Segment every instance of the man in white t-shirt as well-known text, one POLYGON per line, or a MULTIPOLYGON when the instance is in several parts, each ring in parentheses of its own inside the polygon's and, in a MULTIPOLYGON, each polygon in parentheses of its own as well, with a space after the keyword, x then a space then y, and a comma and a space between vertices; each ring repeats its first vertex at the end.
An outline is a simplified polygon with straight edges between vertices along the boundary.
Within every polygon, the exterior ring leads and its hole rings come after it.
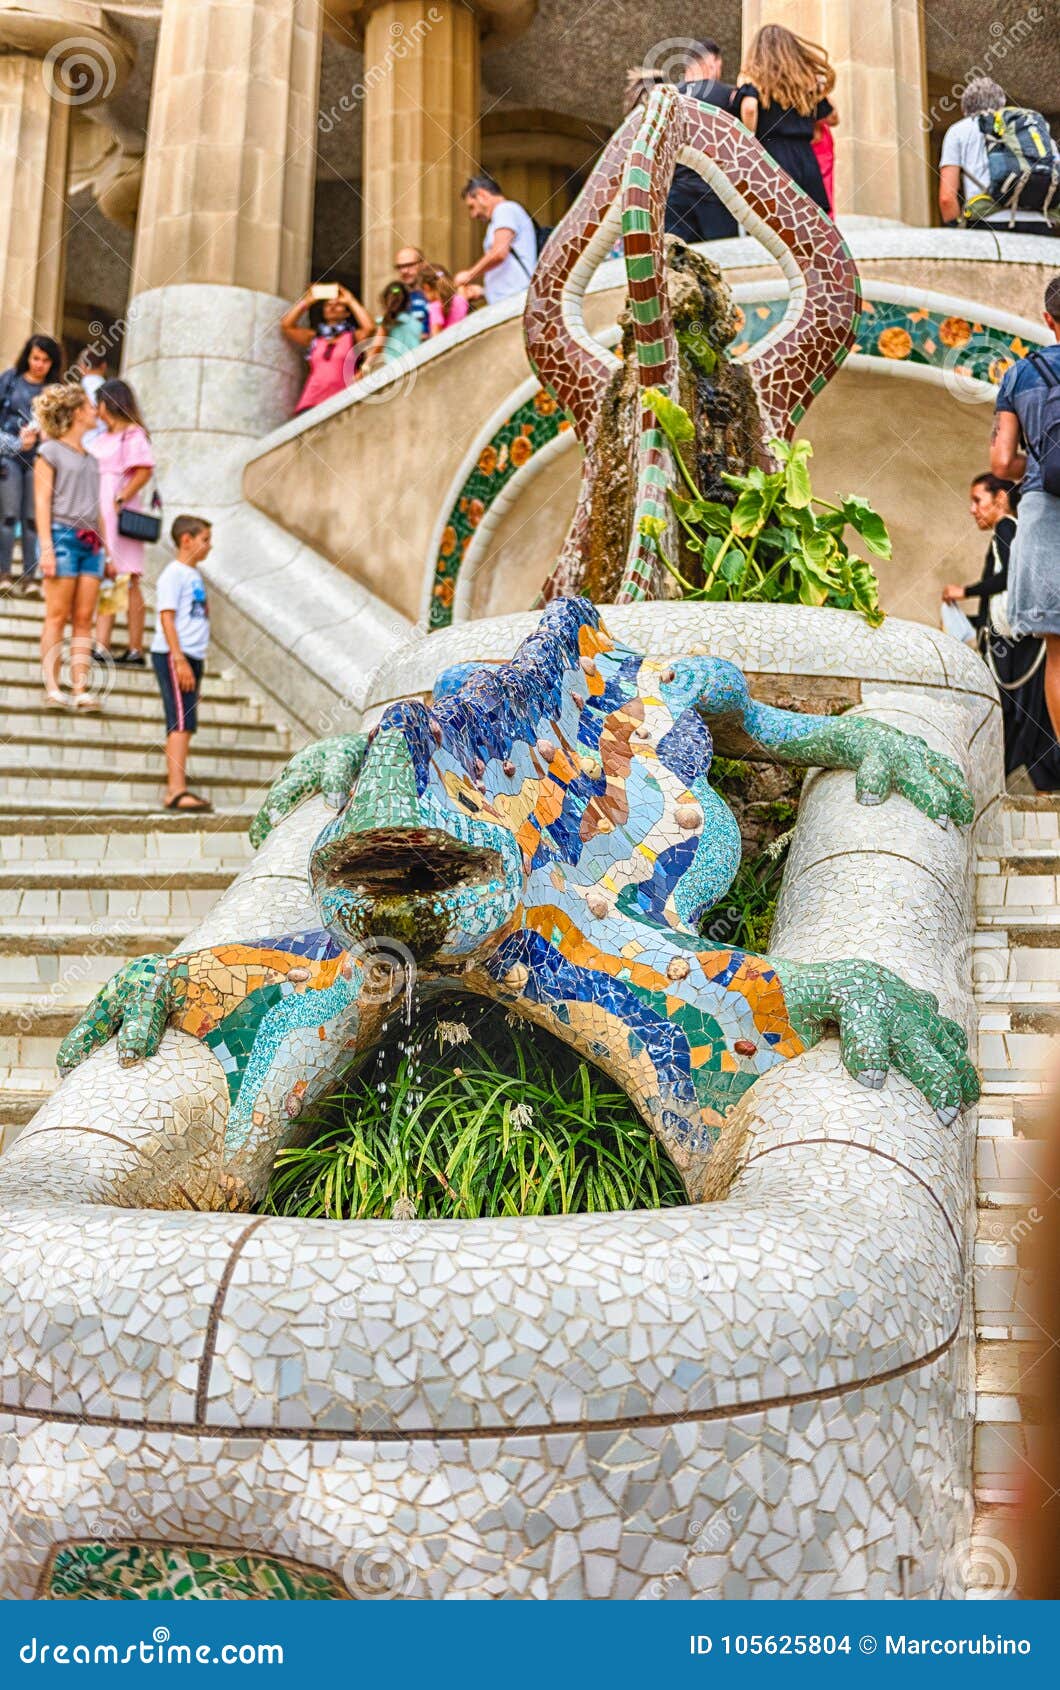
POLYGON ((454 279, 457 287, 481 281, 487 303, 492 304, 520 293, 528 286, 537 261, 537 237, 533 221, 525 209, 515 201, 506 199, 498 183, 486 174, 470 178, 461 195, 471 217, 487 223, 482 257, 468 269, 458 272, 454 279))
MULTIPOLYGON (((989 77, 977 77, 966 86, 961 97, 962 118, 947 130, 943 139, 940 162, 939 204, 942 221, 949 226, 961 223, 961 207, 976 195, 989 191, 990 173, 985 139, 979 126, 978 113, 998 111, 1009 103, 1003 89, 989 77)), ((966 227, 986 226, 1017 233, 1051 235, 1051 224, 1041 211, 1000 209, 989 213, 966 227)))

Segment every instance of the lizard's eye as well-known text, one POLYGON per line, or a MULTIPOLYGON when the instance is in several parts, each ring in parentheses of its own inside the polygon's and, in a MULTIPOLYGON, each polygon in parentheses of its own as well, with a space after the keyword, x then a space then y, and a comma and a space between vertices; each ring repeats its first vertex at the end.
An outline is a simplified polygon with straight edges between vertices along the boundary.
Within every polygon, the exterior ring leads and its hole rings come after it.
POLYGON ((673 667, 669 667, 661 672, 659 677, 661 684, 670 684, 676 679, 676 672, 673 667))

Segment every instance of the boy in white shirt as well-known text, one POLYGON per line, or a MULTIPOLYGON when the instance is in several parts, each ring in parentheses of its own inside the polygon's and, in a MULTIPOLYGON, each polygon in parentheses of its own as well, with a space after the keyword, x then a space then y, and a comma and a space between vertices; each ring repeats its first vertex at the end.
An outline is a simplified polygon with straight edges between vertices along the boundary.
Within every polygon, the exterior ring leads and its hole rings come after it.
POLYGON ((186 788, 186 765, 191 736, 197 729, 197 702, 209 639, 209 614, 205 583, 198 566, 210 552, 212 540, 211 524, 205 519, 190 514, 176 517, 170 532, 177 556, 163 569, 156 587, 157 623, 151 646, 151 658, 162 695, 166 718, 167 810, 202 813, 213 809, 209 801, 186 788))

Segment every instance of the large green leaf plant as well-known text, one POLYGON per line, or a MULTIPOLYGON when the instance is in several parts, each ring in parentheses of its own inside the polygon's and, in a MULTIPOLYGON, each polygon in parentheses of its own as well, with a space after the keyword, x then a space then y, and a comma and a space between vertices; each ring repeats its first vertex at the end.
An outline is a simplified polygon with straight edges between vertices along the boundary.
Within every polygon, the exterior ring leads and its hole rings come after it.
POLYGON ((680 449, 695 442, 695 425, 686 410, 659 389, 646 389, 641 402, 654 413, 670 445, 688 493, 671 492, 672 507, 683 531, 686 549, 700 559, 703 579, 699 584, 686 580, 662 546, 666 525, 660 518, 642 517, 638 529, 689 600, 800 603, 856 610, 874 627, 883 622, 875 570, 868 561, 850 553, 845 538, 848 527, 854 530, 872 555, 889 559, 892 544, 884 521, 865 499, 851 495, 834 504, 812 494, 808 463, 813 448, 807 439, 768 442, 778 467, 771 472, 753 465, 745 475, 723 473, 722 479, 735 495, 732 505, 700 496, 680 449))

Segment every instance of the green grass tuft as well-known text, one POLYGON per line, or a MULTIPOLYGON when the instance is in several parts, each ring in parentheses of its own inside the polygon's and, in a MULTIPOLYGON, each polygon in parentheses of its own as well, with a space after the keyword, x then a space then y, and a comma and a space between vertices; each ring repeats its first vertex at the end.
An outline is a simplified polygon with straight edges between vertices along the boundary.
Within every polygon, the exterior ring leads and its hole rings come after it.
POLYGON ((469 1000, 424 1014, 305 1117, 302 1144, 280 1151, 262 1209, 267 1213, 313 1218, 395 1218, 433 1219, 564 1214, 673 1206, 687 1201, 677 1171, 615 1083, 550 1036, 523 1022, 509 1022, 502 1008, 469 1000), (468 1041, 445 1045, 438 1029, 466 1026, 468 1041))

